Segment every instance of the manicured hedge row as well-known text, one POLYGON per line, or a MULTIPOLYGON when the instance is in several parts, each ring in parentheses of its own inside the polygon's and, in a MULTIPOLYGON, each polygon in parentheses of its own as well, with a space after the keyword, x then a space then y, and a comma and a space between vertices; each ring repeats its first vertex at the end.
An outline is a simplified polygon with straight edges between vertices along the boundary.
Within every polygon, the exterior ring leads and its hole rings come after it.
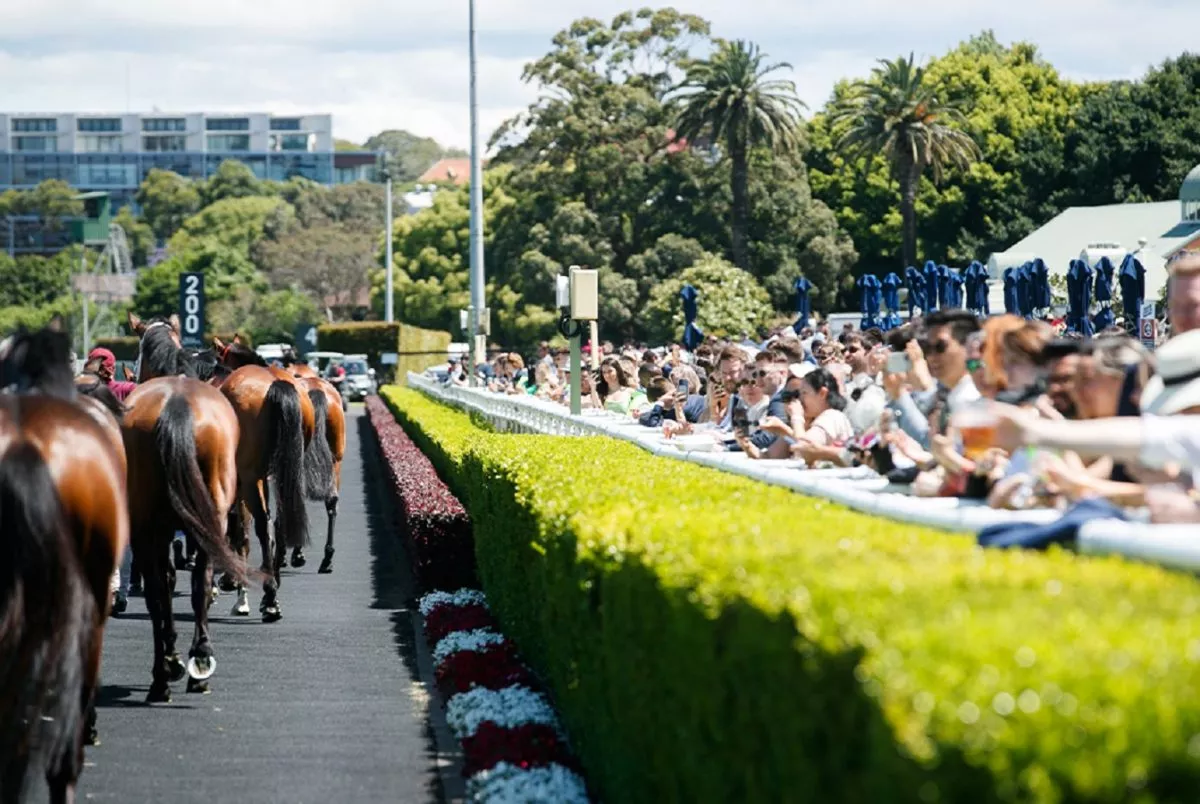
POLYGON ((396 377, 404 379, 409 371, 420 372, 431 366, 446 362, 451 337, 447 332, 424 329, 403 323, 369 322, 349 322, 321 325, 318 329, 319 346, 323 350, 367 354, 369 361, 377 370, 394 371, 396 377), (383 367, 379 359, 382 353, 426 352, 430 354, 401 354, 398 365, 383 367))
POLYGON ((969 539, 893 523, 702 467, 658 459, 631 445, 609 440, 492 434, 414 391, 387 387, 383 397, 473 516, 478 569, 492 609, 532 666, 547 680, 590 779, 609 801, 986 802, 1194 802, 1200 786, 1200 586, 1195 578, 1114 559, 1081 558, 1069 553, 983 552, 969 539))
POLYGON ((477 586, 470 519, 463 507, 440 479, 427 458, 409 439, 392 415, 376 397, 367 397, 366 403, 369 416, 377 434, 386 469, 394 491, 419 586, 426 591, 439 590, 448 591, 477 586))

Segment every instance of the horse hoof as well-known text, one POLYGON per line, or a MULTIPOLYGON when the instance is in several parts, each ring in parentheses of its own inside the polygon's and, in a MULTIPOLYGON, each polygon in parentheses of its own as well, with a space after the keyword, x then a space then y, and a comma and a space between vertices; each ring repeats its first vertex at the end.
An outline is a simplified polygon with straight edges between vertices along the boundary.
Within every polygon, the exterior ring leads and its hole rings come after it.
POLYGON ((306 565, 307 561, 302 551, 298 550, 293 552, 291 559, 291 566, 294 568, 300 568, 306 565))
POLYGON ((187 665, 187 672, 191 680, 200 681, 204 681, 211 677, 215 672, 216 662, 215 656, 194 656, 189 658, 187 665))
POLYGON ((93 727, 87 728, 87 730, 84 740, 85 745, 93 747, 97 747, 101 745, 97 730, 93 727))
POLYGON ((127 597, 119 592, 115 592, 112 597, 111 610, 111 614, 115 616, 124 613, 127 609, 128 604, 127 597))
POLYGON ((189 678, 187 686, 186 692, 190 694, 197 694, 206 695, 212 693, 207 682, 193 678, 189 678))
POLYGON ((264 608, 262 614, 262 621, 265 623, 272 623, 278 621, 282 618, 281 610, 277 604, 273 604, 264 608))
POLYGON ((318 573, 321 574, 331 574, 333 570, 332 567, 332 561, 331 557, 326 557, 319 566, 318 573))
POLYGON ((169 681, 173 683, 182 680, 187 671, 185 666, 178 654, 173 654, 166 659, 169 681))
POLYGON ((159 703, 171 703, 171 695, 169 687, 164 684, 161 688, 153 684, 147 695, 146 703, 150 704, 159 703))

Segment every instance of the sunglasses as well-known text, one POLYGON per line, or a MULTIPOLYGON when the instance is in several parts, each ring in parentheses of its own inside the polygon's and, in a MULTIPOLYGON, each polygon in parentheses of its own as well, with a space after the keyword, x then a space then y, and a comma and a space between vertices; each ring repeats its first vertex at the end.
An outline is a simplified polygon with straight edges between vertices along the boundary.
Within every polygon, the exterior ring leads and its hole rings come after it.
POLYGON ((978 359, 968 359, 966 362, 966 367, 968 372, 974 372, 980 369, 983 365, 982 360, 978 359))
POLYGON ((921 344, 922 350, 927 353, 937 354, 940 355, 945 353, 950 346, 950 342, 947 338, 934 343, 925 342, 921 344))

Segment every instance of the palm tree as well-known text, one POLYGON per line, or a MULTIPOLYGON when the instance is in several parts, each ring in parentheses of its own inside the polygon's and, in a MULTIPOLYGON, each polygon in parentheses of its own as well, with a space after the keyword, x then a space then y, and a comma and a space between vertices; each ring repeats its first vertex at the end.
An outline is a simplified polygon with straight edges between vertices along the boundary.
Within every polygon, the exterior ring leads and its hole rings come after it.
POLYGON ((832 121, 833 130, 839 134, 836 147, 848 160, 864 156, 869 161, 874 154, 883 154, 890 164, 893 177, 900 183, 903 230, 903 265, 915 265, 917 239, 915 199, 921 176, 927 168, 932 169, 934 183, 940 183, 946 168, 951 165, 965 167, 980 156, 980 149, 965 131, 965 116, 957 104, 939 98, 926 80, 925 67, 916 67, 911 53, 907 59, 881 60, 871 79, 855 82, 835 110, 832 121))
POLYGON ((721 43, 709 59, 691 63, 684 79, 672 92, 677 105, 676 132, 679 137, 694 141, 705 135, 725 146, 731 162, 732 217, 731 240, 733 261, 739 268, 749 268, 745 233, 749 216, 748 179, 748 151, 756 147, 766 147, 776 152, 795 149, 800 141, 800 111, 805 105, 798 99, 793 81, 766 78, 770 74, 782 68, 792 69, 788 63, 764 64, 765 56, 755 44, 740 40, 721 43))

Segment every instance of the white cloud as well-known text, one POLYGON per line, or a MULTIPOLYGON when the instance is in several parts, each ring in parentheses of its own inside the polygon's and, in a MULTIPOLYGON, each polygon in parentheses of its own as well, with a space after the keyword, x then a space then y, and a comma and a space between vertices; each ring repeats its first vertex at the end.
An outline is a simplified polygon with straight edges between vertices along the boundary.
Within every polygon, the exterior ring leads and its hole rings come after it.
MULTIPOLYGON (((458 146, 467 144, 466 3, 400 2, 393 0, 257 0, 40 0, 23 3, 0 2, 0 79, 6 108, 16 110, 210 109, 332 112, 337 136, 360 141, 382 128, 405 128, 458 146)), ((805 0, 695 0, 679 8, 710 19, 717 35, 755 39, 774 58, 791 62, 800 94, 812 108, 820 108, 838 78, 866 74, 876 58, 914 51, 921 57, 938 54, 981 29, 993 28, 1002 40, 1031 39, 1067 76, 1090 79, 1135 77, 1151 65, 1188 49, 1200 24, 1200 5, 1191 0, 1151 0, 1138 5, 1121 0, 1009 0, 1002 7, 965 0, 846 0, 837 4, 805 0)), ((552 34, 584 14, 604 19, 639 4, 626 0, 479 0, 481 134, 485 134, 533 99, 535 91, 519 82, 523 64, 547 51, 552 34)))

